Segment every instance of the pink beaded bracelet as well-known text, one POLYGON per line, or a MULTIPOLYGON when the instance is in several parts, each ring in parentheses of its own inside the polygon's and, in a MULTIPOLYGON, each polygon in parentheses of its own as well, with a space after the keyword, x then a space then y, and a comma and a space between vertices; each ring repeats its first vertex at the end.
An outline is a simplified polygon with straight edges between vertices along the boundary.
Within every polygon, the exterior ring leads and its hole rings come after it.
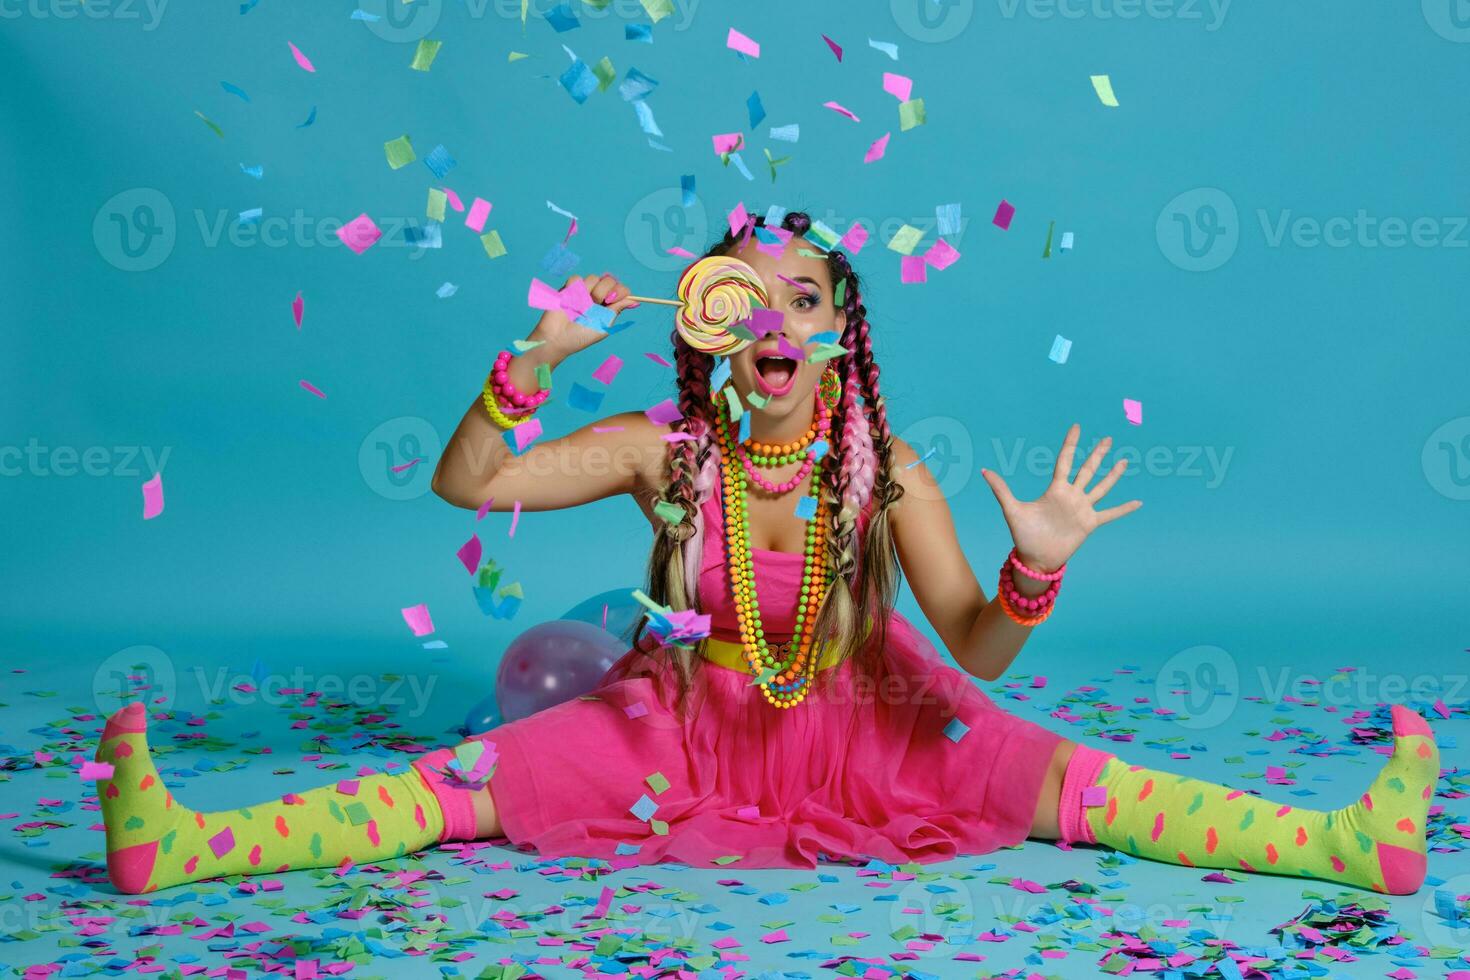
POLYGON ((549 390, 540 390, 530 395, 519 392, 515 387, 509 376, 509 363, 513 356, 509 350, 501 350, 491 370, 491 385, 498 401, 508 415, 528 414, 534 411, 547 400, 550 394, 549 390))
POLYGON ((1020 561, 1017 549, 1013 547, 1007 559, 1009 563, 1013 568, 1029 578, 1039 581, 1053 582, 1060 581, 1064 574, 1066 569, 1065 563, 1054 572, 1050 573, 1042 573, 1031 569, 1020 561))

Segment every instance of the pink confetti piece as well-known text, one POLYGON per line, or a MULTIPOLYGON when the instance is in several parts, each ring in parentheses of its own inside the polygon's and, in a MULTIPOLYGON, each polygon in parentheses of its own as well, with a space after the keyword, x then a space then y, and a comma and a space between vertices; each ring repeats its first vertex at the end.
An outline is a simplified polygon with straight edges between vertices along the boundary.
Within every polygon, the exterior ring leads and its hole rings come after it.
POLYGON ((299 381, 299 386, 320 398, 325 400, 327 397, 324 392, 307 380, 303 379, 299 381))
POLYGON ((376 224, 365 212, 339 228, 336 233, 340 240, 355 253, 360 255, 382 237, 382 233, 376 224))
POLYGON ((759 806, 751 805, 742 807, 737 810, 737 816, 743 819, 757 819, 761 816, 759 806))
POLYGON ((142 490, 144 501, 143 520, 153 519, 164 511, 164 497, 161 474, 157 473, 142 485, 142 490))
POLYGON ((901 261, 901 282, 906 284, 925 283, 927 279, 927 266, 922 256, 902 256, 901 261))
POLYGON ((1033 678, 1030 686, 1034 689, 1038 689, 1045 688, 1048 682, 1048 678, 1043 675, 1038 675, 1033 678))
POLYGON ((220 858, 234 849, 235 843, 232 828, 227 827, 208 839, 209 846, 216 858, 220 858))
POLYGON ((661 366, 668 368, 674 367, 671 363, 656 353, 652 352, 645 352, 645 356, 661 366))
POLYGON ((645 716, 650 712, 647 706, 643 701, 638 701, 626 706, 624 709, 625 716, 630 719, 634 719, 645 716))
POLYGON ((351 796, 357 796, 361 783, 357 780, 342 780, 337 783, 336 789, 339 794, 351 796))
POLYGON ((874 162, 884 157, 891 136, 891 132, 885 134, 881 137, 872 143, 866 152, 863 161, 865 164, 874 162))
POLYGON ((315 73, 316 69, 310 60, 294 43, 288 41, 288 45, 297 64, 304 70, 311 73, 315 73))
POLYGON ((292 304, 293 317, 298 330, 301 328, 304 314, 304 300, 299 290, 292 304))
POLYGON ((884 91, 894 96, 901 102, 910 101, 912 93, 913 83, 912 79, 905 76, 893 73, 885 72, 883 76, 883 87, 884 91))
POLYGON ((923 260, 937 270, 942 270, 947 268, 960 258, 960 253, 941 237, 922 256, 923 260))
POLYGON ((1016 208, 1003 198, 997 208, 993 221, 995 225, 1003 230, 1009 230, 1016 208))
POLYGON ((405 463, 390 467, 390 471, 396 474, 407 470, 415 466, 424 459, 422 457, 417 457, 405 463))
POLYGON ((593 432, 598 433, 620 432, 625 430, 625 427, 621 426, 593 426, 593 432))
POLYGON ((672 254, 691 259, 696 257, 693 253, 688 250, 678 246, 667 248, 666 253, 672 254))
POLYGON ((543 434, 543 427, 540 419, 534 417, 515 427, 512 431, 516 447, 518 453, 523 453, 529 445, 543 434))
POLYGON ((111 779, 115 772, 113 764, 93 761, 84 761, 78 774, 83 781, 95 781, 111 779))
POLYGON ((401 612, 405 620, 415 636, 423 636, 434 632, 434 628, 429 610, 426 604, 422 603, 414 606, 403 608, 401 612))
POLYGON ((592 373, 592 377, 605 385, 611 385, 625 362, 616 355, 611 355, 592 373))
POLYGON ((671 398, 665 400, 648 409, 644 413, 649 420, 656 425, 671 424, 685 417, 671 398))
POLYGON ((1104 805, 1108 798, 1107 786, 1095 785, 1084 788, 1081 795, 1081 802, 1084 807, 1092 807, 1104 805))
POLYGON ((514 538, 522 508, 521 500, 514 500, 512 518, 509 529, 508 537, 514 538))
POLYGON ((1123 398, 1123 407, 1127 421, 1134 425, 1141 425, 1142 419, 1142 407, 1140 402, 1132 399, 1123 398))
POLYGON ((742 202, 737 204, 729 213, 727 217, 731 235, 736 236, 740 235, 750 221, 750 216, 742 202))
POLYGON ((856 220, 844 235, 840 241, 842 248, 854 254, 860 252, 868 240, 870 234, 867 228, 856 220))
POLYGON ((1030 893, 1040 894, 1046 891, 1045 887, 1037 882, 1021 878, 1013 878, 1010 884, 1013 888, 1030 893))
POLYGON ((727 36, 727 46, 731 49, 755 58, 760 58, 760 45, 749 37, 732 27, 727 36))
POLYGON ((716 155, 724 155, 742 149, 744 145, 742 132, 713 135, 712 140, 716 155))
POLYGON ((560 309, 562 298, 559 290, 533 277, 528 294, 528 304, 531 308, 549 311, 560 309))
POLYGON ((492 496, 483 502, 477 510, 476 515, 476 520, 482 520, 489 511, 494 499, 492 496))
POLYGON ((667 442, 672 443, 687 441, 697 441, 695 436, 686 432, 670 432, 660 436, 661 439, 667 442))
POLYGON ((465 225, 477 233, 483 232, 485 223, 492 209, 491 203, 480 197, 476 197, 471 206, 465 221, 465 225))
POLYGON ((463 212, 465 207, 460 197, 451 188, 443 187, 442 189, 446 196, 449 204, 457 212, 463 212))
POLYGON ((761 942, 769 944, 787 942, 791 940, 784 929, 779 929, 761 936, 761 942))
POLYGON ((860 119, 851 111, 834 101, 823 102, 823 106, 845 116, 855 122, 860 122, 860 119))
POLYGON ((838 62, 841 63, 843 56, 843 49, 831 38, 823 33, 822 38, 835 55, 838 62))
POLYGON ((482 544, 477 535, 472 534, 471 538, 462 545, 456 552, 457 557, 470 574, 474 574, 478 567, 482 557, 483 549, 482 544))

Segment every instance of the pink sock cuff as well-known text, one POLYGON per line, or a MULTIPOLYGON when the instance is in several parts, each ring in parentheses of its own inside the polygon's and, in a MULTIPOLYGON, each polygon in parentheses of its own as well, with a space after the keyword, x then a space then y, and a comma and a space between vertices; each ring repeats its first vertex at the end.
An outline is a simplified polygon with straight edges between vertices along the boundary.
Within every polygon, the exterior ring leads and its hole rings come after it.
POLYGON ((442 748, 413 759, 412 764, 427 785, 439 807, 443 818, 444 828, 440 837, 440 843, 455 841, 469 841, 475 839, 476 823, 470 791, 446 785, 444 777, 434 770, 443 768, 448 761, 455 756, 452 748, 442 748))
POLYGON ((1058 817, 1061 839, 1067 843, 1096 843, 1096 839, 1084 818, 1085 808, 1085 797, 1089 788, 1094 786, 1104 766, 1109 759, 1114 758, 1113 754, 1079 743, 1067 765, 1059 798, 1058 817))

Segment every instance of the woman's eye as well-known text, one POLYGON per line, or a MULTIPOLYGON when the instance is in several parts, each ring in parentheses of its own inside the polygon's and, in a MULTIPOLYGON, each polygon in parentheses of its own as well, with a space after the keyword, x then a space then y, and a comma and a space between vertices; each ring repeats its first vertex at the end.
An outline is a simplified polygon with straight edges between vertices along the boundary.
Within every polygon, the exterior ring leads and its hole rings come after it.
POLYGON ((817 299, 809 294, 804 294, 795 298, 794 302, 801 309, 809 309, 817 305, 817 299))

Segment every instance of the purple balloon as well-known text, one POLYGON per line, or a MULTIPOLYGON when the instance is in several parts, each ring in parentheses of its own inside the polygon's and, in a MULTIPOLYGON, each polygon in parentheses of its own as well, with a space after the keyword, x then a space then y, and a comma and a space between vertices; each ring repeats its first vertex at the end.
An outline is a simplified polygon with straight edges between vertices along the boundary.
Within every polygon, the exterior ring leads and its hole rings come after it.
POLYGON ((621 641, 603 629, 587 623, 568 620, 556 620, 537 625, 520 634, 505 650, 497 670, 496 695, 504 722, 515 721, 594 690, 607 671, 628 650, 621 641))

